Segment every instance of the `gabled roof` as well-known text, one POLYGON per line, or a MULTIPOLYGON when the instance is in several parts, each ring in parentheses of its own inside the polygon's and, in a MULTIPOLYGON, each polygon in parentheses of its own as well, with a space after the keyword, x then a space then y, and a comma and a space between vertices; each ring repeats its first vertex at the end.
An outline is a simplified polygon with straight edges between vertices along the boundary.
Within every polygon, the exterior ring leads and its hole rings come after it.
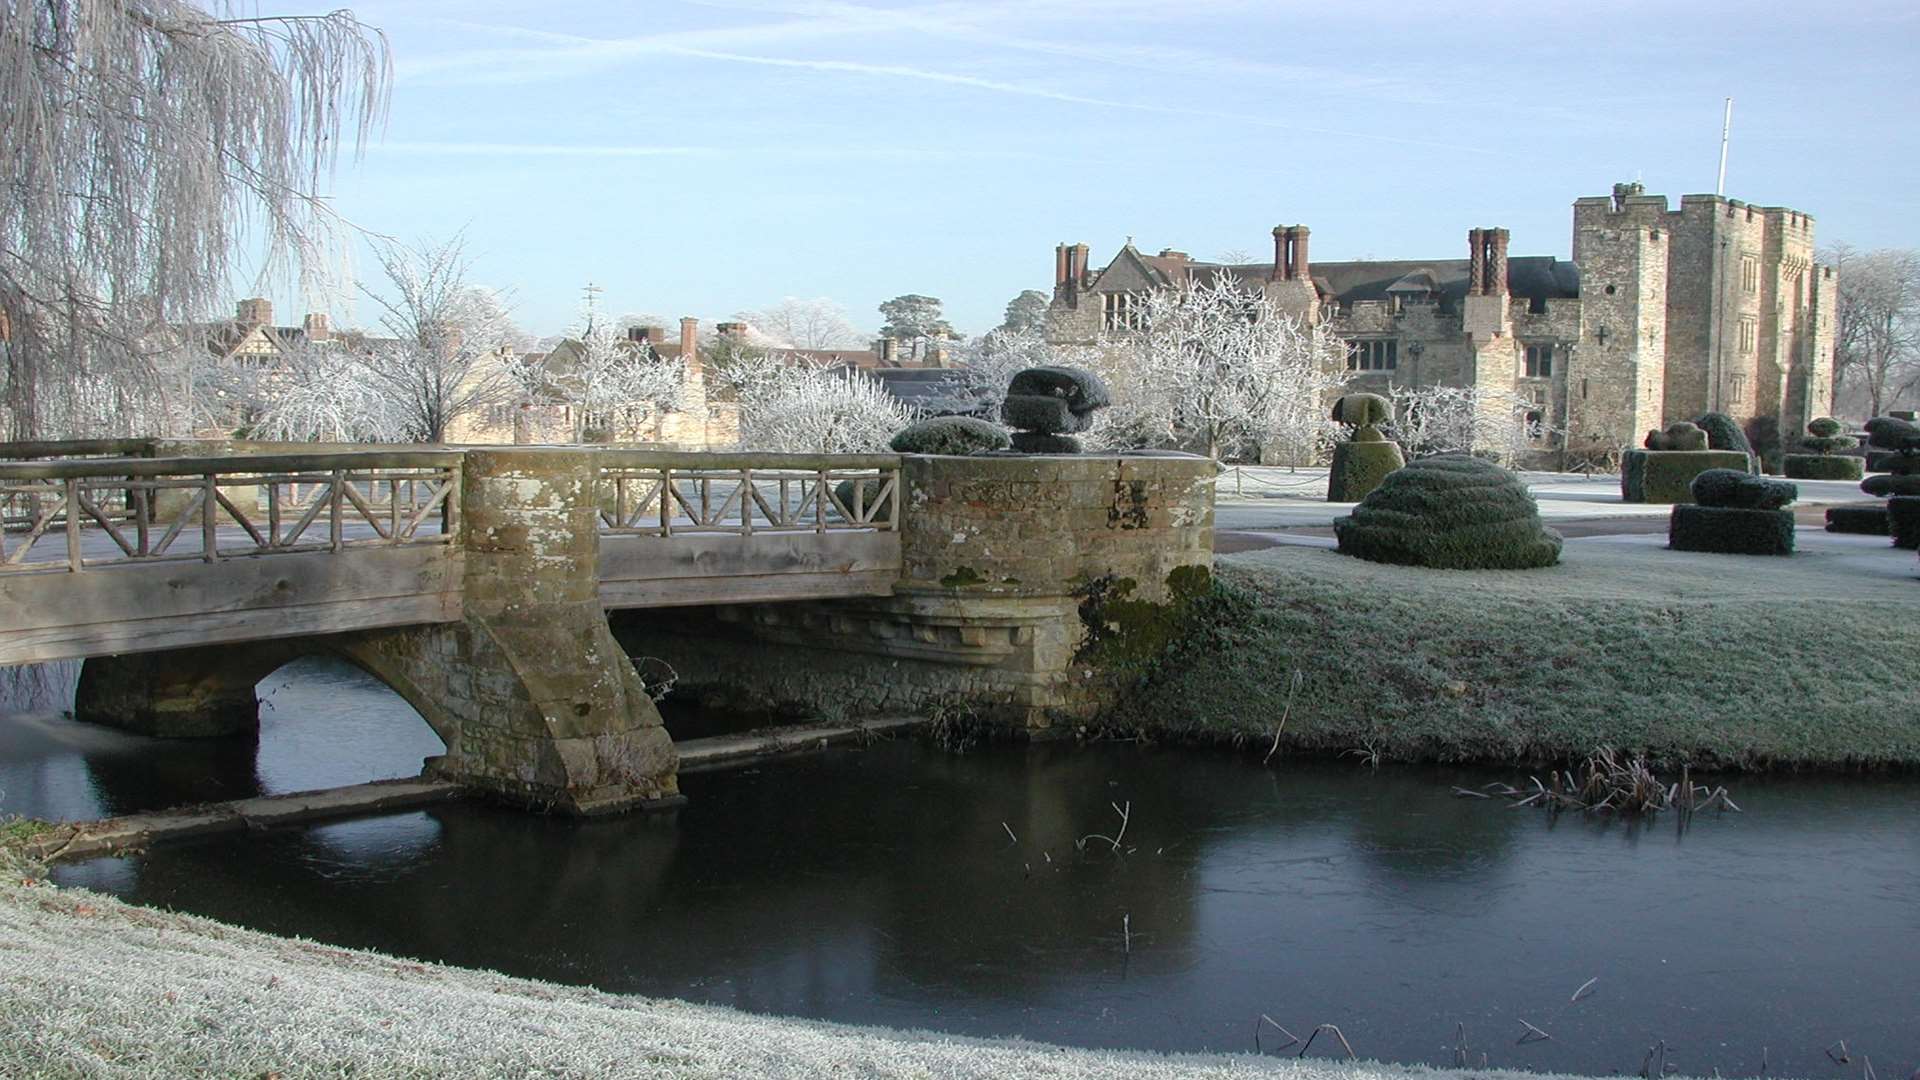
POLYGON ((1141 292, 1164 287, 1179 279, 1179 273, 1170 271, 1181 264, 1175 260, 1144 256, 1130 243, 1124 245, 1095 281, 1094 289, 1104 292, 1141 292))
MULTIPOLYGON (((1366 301, 1384 302, 1393 295, 1422 290, 1435 295, 1444 310, 1458 310, 1469 288, 1469 260, 1374 260, 1312 263, 1309 271, 1322 301, 1346 305, 1366 301)), ((1550 256, 1522 256, 1508 259, 1507 286, 1512 297, 1533 302, 1578 298, 1580 281, 1576 265, 1550 256)), ((1232 265, 1195 263, 1190 274, 1195 283, 1206 283, 1223 274, 1233 276, 1251 289, 1272 277, 1271 263, 1232 265)))

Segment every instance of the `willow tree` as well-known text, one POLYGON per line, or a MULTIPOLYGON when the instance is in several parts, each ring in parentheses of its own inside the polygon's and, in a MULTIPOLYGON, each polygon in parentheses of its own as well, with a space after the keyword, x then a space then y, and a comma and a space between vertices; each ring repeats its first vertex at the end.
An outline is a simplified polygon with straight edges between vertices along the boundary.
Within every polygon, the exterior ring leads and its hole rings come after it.
POLYGON ((170 391, 154 370, 153 354, 177 344, 166 328, 211 310, 226 297, 240 248, 259 254, 264 273, 309 282, 337 236, 318 191, 348 133, 357 153, 386 112, 391 68, 384 36, 345 12, 309 17, 233 17, 179 0, 0 0, 0 146, 5 147, 5 196, 0 198, 0 330, 6 426, 14 438, 99 431, 114 426, 113 414, 94 416, 73 389, 105 379, 126 396, 170 391))

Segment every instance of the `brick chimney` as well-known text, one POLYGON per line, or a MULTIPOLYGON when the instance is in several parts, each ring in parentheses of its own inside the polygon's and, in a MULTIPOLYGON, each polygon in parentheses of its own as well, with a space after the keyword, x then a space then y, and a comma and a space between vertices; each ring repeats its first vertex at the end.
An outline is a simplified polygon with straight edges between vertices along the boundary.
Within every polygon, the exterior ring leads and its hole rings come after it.
POLYGON ((1292 243, 1291 276, 1292 280, 1310 281, 1309 238, 1310 231, 1307 226, 1297 225, 1290 229, 1292 243))
POLYGON ((698 319, 691 317, 683 317, 680 321, 680 339, 681 359, 688 365, 690 370, 697 361, 698 355, 698 319))
POLYGON ((732 340, 744 340, 747 335, 748 327, 745 322, 724 322, 716 324, 716 331, 721 337, 732 340))
POLYGON ((331 336, 329 318, 325 313, 309 313, 304 316, 303 325, 305 337, 309 342, 324 342, 330 340, 331 336))
POLYGON ((1056 244, 1056 263, 1055 282, 1056 288, 1069 280, 1067 246, 1063 244, 1056 244))
POLYGON ((1089 247, 1084 244, 1074 244, 1068 248, 1068 277, 1070 281, 1078 283, 1084 280, 1088 271, 1089 247))
POLYGON ((879 343, 880 347, 880 362, 882 366, 889 367, 898 366, 897 354, 898 350, 898 342, 891 338, 882 338, 879 343))
POLYGON ((1485 230, 1477 228, 1469 229, 1469 295, 1484 295, 1486 282, 1485 230))
POLYGON ((1274 242, 1274 261, 1269 280, 1282 281, 1290 279, 1290 247, 1287 237, 1287 229, 1283 226, 1275 226, 1272 231, 1274 242))
POLYGON ((270 325, 273 319, 272 302, 264 298, 247 298, 239 301, 236 307, 236 322, 254 326, 270 325))
POLYGON ((1490 294, 1500 296, 1508 295, 1508 249, 1509 231, 1503 227, 1487 230, 1490 249, 1488 267, 1487 290, 1490 294))

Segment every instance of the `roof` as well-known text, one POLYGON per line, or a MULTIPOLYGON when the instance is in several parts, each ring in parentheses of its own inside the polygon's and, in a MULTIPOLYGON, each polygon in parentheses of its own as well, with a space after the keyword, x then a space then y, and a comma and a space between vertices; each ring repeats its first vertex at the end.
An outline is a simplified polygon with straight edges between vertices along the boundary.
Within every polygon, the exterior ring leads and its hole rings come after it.
POLYGON ((974 415, 982 412, 982 402, 969 388, 965 370, 953 368, 881 368, 863 370, 863 374, 879 383, 892 397, 928 416, 953 415, 974 415))
MULTIPOLYGON (((1369 260, 1311 263, 1310 273, 1322 300, 1347 305, 1357 302, 1380 301, 1422 290, 1436 293, 1443 308, 1458 310, 1469 286, 1469 259, 1436 260, 1369 260)), ((1171 268, 1183 266, 1194 282, 1204 284, 1224 273, 1244 282, 1265 282, 1272 277, 1272 263, 1233 265, 1143 257, 1125 247, 1094 285, 1099 291, 1137 291, 1166 283, 1171 268), (1112 274, 1119 267, 1126 267, 1121 274, 1112 274), (1162 279, 1153 282, 1149 273, 1162 279)), ((1508 259, 1507 280, 1509 295, 1532 302, 1579 297, 1579 272, 1574 263, 1551 256, 1521 256, 1508 259)))

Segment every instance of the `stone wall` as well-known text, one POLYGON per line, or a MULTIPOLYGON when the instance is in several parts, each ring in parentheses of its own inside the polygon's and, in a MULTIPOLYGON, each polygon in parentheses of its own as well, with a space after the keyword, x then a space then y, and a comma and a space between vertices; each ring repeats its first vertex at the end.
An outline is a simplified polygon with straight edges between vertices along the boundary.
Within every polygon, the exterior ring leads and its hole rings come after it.
POLYGON ((614 632, 631 654, 659 657, 718 704, 798 707, 818 713, 851 715, 922 710, 939 701, 962 701, 981 716, 1035 733, 1094 714, 1117 685, 1103 658, 1149 647, 1184 603, 1206 586, 1212 563, 1213 463, 1194 457, 1013 456, 906 458, 902 579, 891 598, 615 614, 614 632))

